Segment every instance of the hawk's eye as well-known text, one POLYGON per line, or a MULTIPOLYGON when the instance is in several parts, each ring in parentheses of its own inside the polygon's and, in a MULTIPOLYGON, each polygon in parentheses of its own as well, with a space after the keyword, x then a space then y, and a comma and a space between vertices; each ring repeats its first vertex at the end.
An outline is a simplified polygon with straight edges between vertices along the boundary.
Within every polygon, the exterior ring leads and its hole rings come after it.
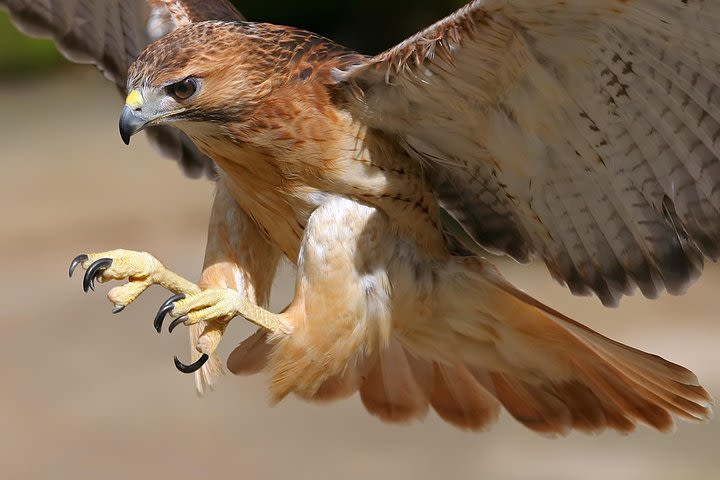
POLYGON ((181 100, 185 100, 189 98, 196 92, 197 88, 197 83, 195 79, 191 78, 187 78, 169 86, 169 91, 176 99, 181 100))

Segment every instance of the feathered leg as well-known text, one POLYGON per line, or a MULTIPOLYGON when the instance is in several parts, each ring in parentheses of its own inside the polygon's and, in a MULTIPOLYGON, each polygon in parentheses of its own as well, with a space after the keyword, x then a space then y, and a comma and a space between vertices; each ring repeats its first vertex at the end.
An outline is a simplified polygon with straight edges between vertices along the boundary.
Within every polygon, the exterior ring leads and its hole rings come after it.
MULTIPOLYGON (((208 231, 208 238, 203 269, 198 285, 202 290, 231 289, 237 291, 252 304, 260 306, 267 306, 273 281, 280 257, 280 250, 268 242, 248 216, 238 205, 222 179, 217 182, 217 188, 208 231)), ((202 352, 211 352, 209 361, 197 372, 195 377, 197 390, 201 393, 205 392, 222 372, 222 363, 214 352, 231 317, 220 317, 209 322, 203 321, 189 325, 192 360, 196 361, 202 352)), ((241 364, 245 362, 236 357, 236 363, 241 364)))
POLYGON ((292 334, 271 336, 270 340, 275 344, 267 365, 271 379, 271 395, 277 401, 292 391, 305 398, 324 398, 338 396, 356 390, 364 373, 367 360, 377 352, 388 347, 391 333, 390 314, 390 287, 384 267, 389 250, 382 235, 378 236, 372 225, 375 210, 345 199, 334 199, 317 208, 308 222, 301 245, 294 299, 282 316, 292 328, 292 334))

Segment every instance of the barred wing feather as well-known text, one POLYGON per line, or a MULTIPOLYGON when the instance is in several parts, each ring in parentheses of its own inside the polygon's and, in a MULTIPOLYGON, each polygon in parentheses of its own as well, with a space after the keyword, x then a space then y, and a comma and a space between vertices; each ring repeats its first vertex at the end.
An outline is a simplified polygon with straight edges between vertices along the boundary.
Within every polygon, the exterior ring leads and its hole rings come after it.
POLYGON ((720 248, 720 2, 697 0, 474 0, 459 11, 386 52, 336 74, 338 81, 352 87, 354 113, 371 127, 395 135, 409 153, 424 165, 442 205, 476 242, 492 252, 505 253, 523 262, 540 257, 553 275, 577 294, 595 293, 607 305, 613 305, 637 287, 649 298, 664 290, 680 295, 701 272, 704 257, 717 261, 720 248))

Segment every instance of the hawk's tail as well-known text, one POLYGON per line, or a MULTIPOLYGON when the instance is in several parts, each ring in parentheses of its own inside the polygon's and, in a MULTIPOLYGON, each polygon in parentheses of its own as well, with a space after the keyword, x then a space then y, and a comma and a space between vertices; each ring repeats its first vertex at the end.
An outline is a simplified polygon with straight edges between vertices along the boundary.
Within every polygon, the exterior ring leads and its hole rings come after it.
MULTIPOLYGON (((695 421, 707 421, 711 415, 712 398, 699 384, 695 375, 683 367, 611 340, 545 306, 511 286, 495 273, 469 266, 458 284, 448 277, 440 293, 452 307, 441 308, 448 314, 433 319, 433 326, 423 329, 422 338, 406 330, 392 338, 388 348, 368 359, 363 366, 348 367, 344 373, 325 382, 311 399, 328 400, 346 397, 357 391, 369 412, 388 422, 406 422, 421 418, 432 408, 446 421, 461 428, 476 430, 487 428, 497 418, 501 404, 515 418, 529 428, 546 434, 564 434, 574 429, 590 432, 610 429, 631 432, 639 421, 664 432, 673 429, 675 416, 695 421)), ((230 356, 227 367, 235 373, 246 374, 262 371, 273 348, 260 331, 241 344, 230 356)))
POLYGON ((495 314, 502 315, 517 336, 535 344, 522 346, 538 358, 548 357, 550 370, 540 371, 540 378, 517 378, 512 371, 489 372, 490 386, 494 394, 514 417, 530 428, 551 433, 565 433, 570 427, 588 431, 595 431, 609 428, 624 432, 632 431, 638 421, 662 431, 670 431, 674 426, 673 415, 692 421, 709 421, 713 399, 699 383, 697 377, 685 368, 659 357, 622 344, 606 337, 544 305, 511 285, 496 273, 484 271, 482 278, 493 291, 495 314))

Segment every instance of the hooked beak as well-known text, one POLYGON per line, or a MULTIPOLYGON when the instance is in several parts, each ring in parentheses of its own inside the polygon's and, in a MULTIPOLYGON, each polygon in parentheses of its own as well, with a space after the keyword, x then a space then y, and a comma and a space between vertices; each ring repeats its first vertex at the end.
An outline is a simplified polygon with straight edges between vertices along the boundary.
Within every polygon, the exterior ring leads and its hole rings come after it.
POLYGON ((129 145, 131 137, 135 134, 144 129, 147 124, 147 120, 142 117, 142 111, 134 111, 127 103, 123 108, 119 122, 119 129, 121 138, 126 145, 129 145))
POLYGON ((124 143, 128 145, 132 136, 143 129, 149 121, 143 113, 144 100, 140 91, 136 89, 130 92, 128 95, 119 120, 119 129, 121 137, 124 143))

